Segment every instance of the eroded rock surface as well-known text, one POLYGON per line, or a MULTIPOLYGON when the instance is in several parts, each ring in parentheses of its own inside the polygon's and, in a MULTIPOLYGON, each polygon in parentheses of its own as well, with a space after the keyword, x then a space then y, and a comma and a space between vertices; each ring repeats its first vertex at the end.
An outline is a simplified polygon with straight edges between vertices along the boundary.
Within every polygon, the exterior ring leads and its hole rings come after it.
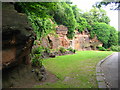
POLYGON ((96 36, 92 39, 91 40, 90 35, 88 31, 86 30, 81 33, 80 33, 76 30, 74 39, 72 40, 71 41, 71 47, 72 47, 77 50, 96 50, 96 47, 101 45, 102 47, 102 43, 98 40, 96 36), (74 43, 74 44, 73 45, 73 43, 74 43))
MULTIPOLYGON (((30 55, 34 40, 36 39, 35 35, 33 31, 33 30, 28 22, 27 17, 26 15, 22 13, 18 13, 14 8, 14 4, 12 3, 2 3, 2 52, 2 75, 3 77, 2 82, 3 88, 14 87, 21 87, 25 85, 27 83, 32 83, 31 86, 33 83, 34 82, 39 81, 39 79, 37 75, 33 72, 32 71, 33 69, 30 62, 31 60, 30 55)), ((40 74, 43 75, 43 72, 40 74)), ((40 70, 39 67, 38 70, 40 70)), ((41 79, 43 78, 42 76, 41 79)))
POLYGON ((3 56, 2 62, 3 68, 7 68, 7 67, 12 65, 12 63, 20 64, 18 63, 23 62, 25 62, 23 63, 29 64, 30 59, 29 56, 34 39, 35 39, 33 31, 28 22, 27 17, 26 15, 22 13, 18 13, 14 8, 14 5, 9 3, 3 3, 2 18, 2 58, 3 56))
POLYGON ((96 46, 97 47, 98 46, 102 46, 103 44, 98 40, 96 36, 92 39, 90 37, 89 31, 87 29, 82 32, 81 33, 76 30, 75 31, 75 35, 73 39, 68 39, 67 37, 68 29, 67 27, 63 25, 60 25, 56 27, 56 34, 54 35, 49 34, 47 37, 43 37, 41 41, 40 43, 39 41, 39 45, 40 45, 47 48, 54 49, 58 49, 59 47, 63 47, 67 49, 68 48, 72 47, 73 49, 80 50, 97 50, 96 46))

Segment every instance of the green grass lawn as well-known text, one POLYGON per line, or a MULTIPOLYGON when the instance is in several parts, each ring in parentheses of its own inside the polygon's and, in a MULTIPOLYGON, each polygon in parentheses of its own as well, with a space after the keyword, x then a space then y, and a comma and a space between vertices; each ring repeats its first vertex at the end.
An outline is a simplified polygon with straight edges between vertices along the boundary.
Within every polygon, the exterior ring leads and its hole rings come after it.
POLYGON ((108 56, 108 55, 112 54, 112 52, 104 51, 77 51, 76 54, 70 55, 58 56, 55 58, 51 58, 43 60, 43 65, 45 66, 46 70, 47 70, 56 75, 57 79, 58 78, 60 79, 54 83, 47 83, 43 85, 38 85, 34 87, 39 88, 97 88, 96 73, 96 64, 101 60, 108 56))

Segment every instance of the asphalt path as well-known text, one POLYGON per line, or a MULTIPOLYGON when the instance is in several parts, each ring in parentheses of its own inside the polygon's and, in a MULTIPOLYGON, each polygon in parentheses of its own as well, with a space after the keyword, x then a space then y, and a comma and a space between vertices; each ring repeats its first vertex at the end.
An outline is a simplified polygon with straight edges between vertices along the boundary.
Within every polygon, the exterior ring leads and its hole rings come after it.
POLYGON ((108 84, 110 88, 118 88, 118 81, 120 81, 120 79, 118 79, 118 67, 120 64, 120 51, 119 53, 117 52, 115 53, 110 57, 102 63, 101 67, 103 71, 105 79, 108 84))

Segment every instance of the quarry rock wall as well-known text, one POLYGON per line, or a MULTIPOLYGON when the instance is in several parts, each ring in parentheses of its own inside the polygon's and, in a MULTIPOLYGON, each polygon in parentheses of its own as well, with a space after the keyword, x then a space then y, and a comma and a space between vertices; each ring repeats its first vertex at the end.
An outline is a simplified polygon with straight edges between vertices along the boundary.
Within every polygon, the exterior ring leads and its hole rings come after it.
POLYGON ((63 47, 67 49, 68 48, 72 47, 73 49, 80 50, 94 50, 98 49, 95 47, 100 46, 102 46, 102 43, 98 40, 96 36, 95 37, 91 39, 88 30, 85 30, 82 32, 81 33, 76 30, 75 33, 75 35, 73 39, 69 39, 67 38, 68 28, 63 25, 60 25, 56 27, 56 33, 57 37, 54 36, 56 35, 48 35, 48 37, 43 38, 41 44, 41 46, 50 48, 51 49, 56 49, 60 47, 63 47))

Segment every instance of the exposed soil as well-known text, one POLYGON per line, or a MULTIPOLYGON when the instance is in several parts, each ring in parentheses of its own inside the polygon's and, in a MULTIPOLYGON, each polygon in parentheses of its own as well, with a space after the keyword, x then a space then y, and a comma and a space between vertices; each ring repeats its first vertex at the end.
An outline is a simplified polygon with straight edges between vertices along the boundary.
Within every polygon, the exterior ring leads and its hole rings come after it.
POLYGON ((42 85, 49 82, 50 83, 54 83, 59 80, 55 75, 48 71, 46 71, 47 79, 45 81, 41 81, 41 82, 34 84, 37 85, 42 85))
POLYGON ((35 85, 42 85, 49 82, 49 83, 53 83, 57 81, 58 79, 55 75, 48 71, 46 71, 47 79, 44 81, 33 81, 35 80, 32 81, 31 79, 29 83, 26 83, 22 82, 25 83, 17 87, 10 87, 13 88, 34 88, 35 85))

